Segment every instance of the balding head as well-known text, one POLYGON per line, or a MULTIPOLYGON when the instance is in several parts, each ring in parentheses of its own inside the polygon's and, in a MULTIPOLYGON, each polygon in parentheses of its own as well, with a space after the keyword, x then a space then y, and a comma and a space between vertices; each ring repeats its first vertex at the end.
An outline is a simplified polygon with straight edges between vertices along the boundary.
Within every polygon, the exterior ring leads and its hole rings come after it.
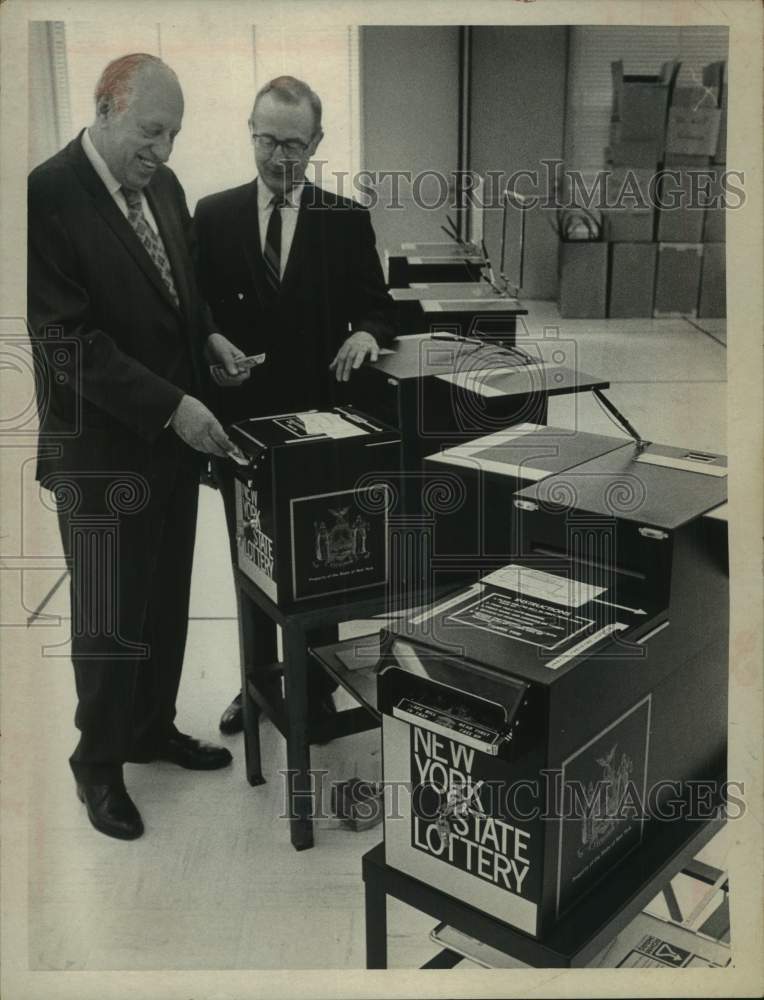
POLYGON ((175 137, 180 129, 183 115, 183 96, 177 77, 170 67, 154 56, 139 53, 121 57, 107 66, 96 87, 96 119, 90 130, 92 140, 115 178, 125 187, 140 189, 149 183, 158 165, 169 158, 175 137))
POLYGON ((127 107, 134 94, 137 85, 141 79, 166 83, 169 88, 174 84, 180 94, 180 86, 173 70, 158 57, 144 53, 134 53, 120 57, 108 64, 102 73, 96 86, 95 94, 96 114, 102 113, 107 107, 122 113, 127 107))

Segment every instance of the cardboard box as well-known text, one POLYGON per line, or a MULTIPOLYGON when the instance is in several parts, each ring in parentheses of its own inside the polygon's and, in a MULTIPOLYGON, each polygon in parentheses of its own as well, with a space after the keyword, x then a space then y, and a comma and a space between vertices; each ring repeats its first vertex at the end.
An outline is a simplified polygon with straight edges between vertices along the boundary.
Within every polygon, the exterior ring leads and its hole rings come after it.
POLYGON ((618 120, 621 127, 621 138, 625 140, 651 139, 662 136, 665 132, 668 103, 668 87, 647 83, 624 81, 620 116, 618 120))
POLYGON ((711 157, 677 153, 665 153, 663 161, 663 165, 665 169, 672 169, 675 167, 684 167, 696 169, 704 169, 709 167, 711 163, 711 157))
POLYGON ((720 109, 720 124, 716 150, 713 157, 714 162, 723 164, 726 163, 727 140, 727 109, 726 105, 720 109))
POLYGON ((696 317, 699 290, 702 249, 702 244, 680 244, 660 243, 658 248, 655 296, 653 314, 655 318, 663 318, 681 316, 696 317))
POLYGON ((664 230, 659 229, 658 238, 665 241, 696 242, 700 239, 706 243, 724 242, 726 238, 725 229, 725 207, 721 203, 725 195, 725 186, 723 182, 724 165, 713 162, 709 156, 695 156, 679 154, 667 154, 664 163, 664 169, 673 171, 677 168, 695 172, 696 196, 700 210, 705 209, 702 232, 699 236, 697 218, 663 220, 664 230))
POLYGON ((727 106, 726 63, 722 61, 704 67, 701 85, 675 88, 669 110, 666 143, 667 153, 682 154, 713 157, 718 162, 724 162, 726 154, 726 120, 727 106))
POLYGON ((716 153, 720 129, 721 109, 714 107, 703 107, 695 109, 691 107, 672 106, 669 110, 665 147, 667 153, 675 153, 712 156, 716 153))
POLYGON ((690 108, 696 110, 703 108, 715 108, 719 106, 719 95, 717 87, 701 86, 677 87, 673 91, 672 107, 690 108))
POLYGON ((654 209, 651 194, 651 184, 654 174, 651 170, 628 167, 614 167, 607 177, 606 202, 608 207, 603 213, 604 239, 614 242, 651 242, 654 238, 654 209))
POLYGON ((719 135, 716 150, 713 158, 716 163, 726 163, 727 131, 727 112, 728 94, 726 61, 719 61, 704 67, 703 73, 703 86, 713 88, 718 96, 717 103, 721 110, 719 135))
POLYGON ((605 150, 605 163, 615 166, 626 166, 655 169, 659 161, 663 160, 664 142, 663 135, 660 139, 624 140, 613 142, 605 150))
POLYGON ((702 175, 683 168, 676 168, 662 178, 660 188, 660 204, 672 207, 658 207, 657 238, 659 242, 698 243, 702 242, 706 198, 701 205, 701 188, 709 186, 703 182, 702 175))
POLYGON ((609 301, 608 316, 614 318, 652 317, 655 286, 657 247, 655 243, 638 243, 612 243, 611 248, 611 256, 609 301))
POLYGON ((606 304, 608 243, 592 241, 571 241, 559 243, 559 278, 558 305, 561 316, 565 318, 606 318, 606 304))
POLYGON ((723 183, 723 165, 714 165, 712 178, 710 187, 712 200, 721 202, 718 206, 710 206, 706 208, 703 236, 703 242, 709 244, 726 242, 726 209, 723 203, 725 196, 725 187, 723 183))
POLYGON ((654 237, 654 211, 651 207, 646 209, 623 209, 611 210, 603 213, 605 225, 604 234, 606 240, 615 243, 635 243, 639 242, 650 243, 654 237))
POLYGON ((726 316, 726 263, 725 259, 726 243, 706 243, 703 248, 698 311, 697 316, 703 318, 722 318, 726 316))
POLYGON ((724 243, 726 240, 726 210, 723 208, 710 208, 706 210, 703 232, 703 240, 705 244, 724 243))
POLYGON ((665 63, 658 76, 642 75, 624 75, 621 60, 610 63, 613 82, 613 119, 619 122, 621 127, 620 139, 624 141, 655 139, 662 141, 665 134, 667 111, 680 63, 665 63))

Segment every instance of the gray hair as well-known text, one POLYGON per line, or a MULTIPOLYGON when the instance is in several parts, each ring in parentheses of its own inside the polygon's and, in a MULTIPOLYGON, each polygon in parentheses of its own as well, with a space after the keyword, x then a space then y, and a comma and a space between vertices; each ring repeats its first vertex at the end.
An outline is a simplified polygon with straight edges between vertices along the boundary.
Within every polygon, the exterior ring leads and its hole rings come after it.
POLYGON ((297 104, 304 100, 309 103, 313 112, 316 132, 320 130, 322 117, 322 105, 319 96, 304 82, 292 76, 284 75, 273 79, 264 85, 257 93, 249 120, 250 127, 259 101, 268 94, 271 94, 279 100, 288 104, 297 104))

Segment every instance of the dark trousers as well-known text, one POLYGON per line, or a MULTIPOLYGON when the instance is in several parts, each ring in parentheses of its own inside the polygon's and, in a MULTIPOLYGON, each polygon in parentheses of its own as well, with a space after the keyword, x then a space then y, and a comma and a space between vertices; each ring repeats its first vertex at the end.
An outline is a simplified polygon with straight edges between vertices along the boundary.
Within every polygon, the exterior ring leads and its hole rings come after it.
MULTIPOLYGON (((213 459, 212 463, 213 475, 219 487, 223 501, 229 538, 232 566, 238 566, 238 553, 236 537, 236 517, 234 475, 230 461, 213 459)), ((316 664, 311 665, 316 669, 311 669, 308 674, 308 694, 309 704, 313 704, 323 696, 336 690, 338 684, 316 664)), ((308 645, 322 645, 338 642, 338 628, 335 624, 312 629, 307 636, 308 645)), ((269 638, 272 648, 276 648, 274 635, 276 627, 275 623, 270 623, 273 632, 269 638)), ((239 600, 237 588, 237 606, 239 600)))
POLYGON ((187 634, 190 586, 197 511, 199 472, 199 458, 168 429, 153 449, 149 465, 141 472, 55 473, 47 482, 57 495, 60 534, 71 575, 72 655, 78 700, 75 722, 82 735, 69 762, 77 780, 99 784, 120 779, 123 762, 151 760, 172 731, 187 634))

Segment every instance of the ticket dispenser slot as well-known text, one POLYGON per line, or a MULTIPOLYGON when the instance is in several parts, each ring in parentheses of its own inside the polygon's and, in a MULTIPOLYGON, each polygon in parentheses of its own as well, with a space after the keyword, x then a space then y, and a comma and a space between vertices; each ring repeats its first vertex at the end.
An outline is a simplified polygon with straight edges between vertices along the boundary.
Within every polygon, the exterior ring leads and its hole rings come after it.
POLYGON ((635 523, 612 518, 575 520, 563 511, 547 510, 525 515, 522 555, 538 568, 596 586, 604 586, 610 594, 609 599, 628 606, 642 608, 647 611, 657 611, 668 606, 673 550, 671 533, 635 523))
POLYGON ((432 653, 410 642, 394 638, 382 660, 381 671, 384 675, 381 704, 383 711, 410 724, 464 744, 492 756, 516 757, 521 751, 527 731, 530 736, 529 714, 529 685, 514 678, 493 678, 479 667, 432 653), (527 724, 520 728, 521 717, 527 724))

